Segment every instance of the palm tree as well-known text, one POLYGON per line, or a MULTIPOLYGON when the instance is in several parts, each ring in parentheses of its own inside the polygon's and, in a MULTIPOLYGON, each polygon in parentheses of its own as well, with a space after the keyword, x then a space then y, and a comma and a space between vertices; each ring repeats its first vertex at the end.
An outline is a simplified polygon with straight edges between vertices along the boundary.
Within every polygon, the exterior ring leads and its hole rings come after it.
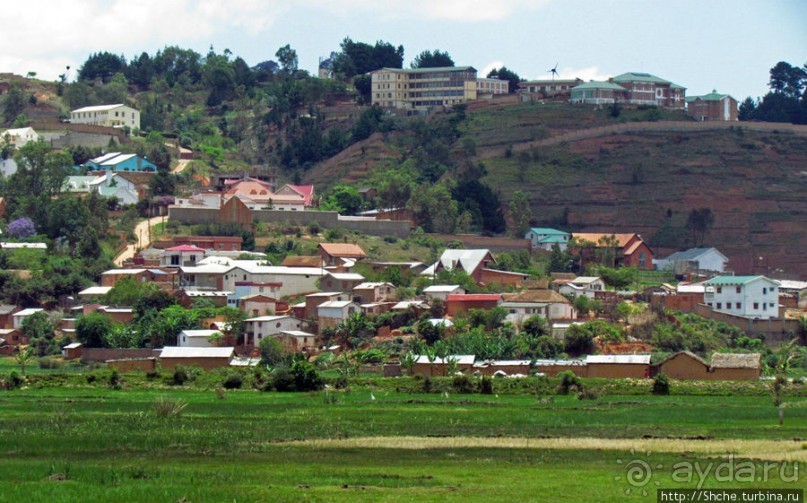
POLYGON ((792 339, 789 343, 782 346, 779 351, 779 357, 775 369, 774 381, 771 388, 773 403, 777 408, 779 425, 783 427, 784 417, 784 388, 788 381, 787 374, 791 359, 795 356, 793 350, 798 339, 792 339))
POLYGON ((338 325, 336 329, 336 336, 345 344, 351 347, 355 347, 357 340, 361 338, 365 333, 372 330, 373 326, 369 321, 364 313, 359 312, 352 314, 338 325))
POLYGON ((21 366, 21 371, 23 375, 26 375, 26 367, 33 359, 33 349, 29 346, 22 348, 18 344, 17 349, 17 353, 15 357, 15 361, 21 366))
POLYGON ((417 361, 415 354, 411 352, 407 352, 401 359, 401 366, 407 370, 407 374, 410 375, 412 374, 412 370, 417 361))

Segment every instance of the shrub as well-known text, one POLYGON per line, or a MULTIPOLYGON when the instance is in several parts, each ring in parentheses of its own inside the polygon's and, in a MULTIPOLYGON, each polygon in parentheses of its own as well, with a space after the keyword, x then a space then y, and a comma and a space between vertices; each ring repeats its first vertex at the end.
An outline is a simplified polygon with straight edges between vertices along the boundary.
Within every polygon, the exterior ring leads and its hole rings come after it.
POLYGON ((333 380, 333 386, 337 389, 347 389, 349 385, 349 382, 347 377, 343 375, 340 376, 333 380))
POLYGON ((428 393, 432 392, 432 381, 430 377, 426 376, 423 379, 422 388, 423 386, 423 392, 428 393))
POLYGON ((189 375, 187 371, 184 367, 180 366, 176 366, 173 373, 171 382, 175 385, 179 385, 179 386, 183 385, 190 379, 189 375))
POLYGON ((56 359, 48 357, 43 357, 39 359, 38 366, 42 369, 58 369, 63 366, 62 362, 56 359))
POLYGON ((7 382, 7 388, 12 390, 21 387, 25 381, 24 377, 22 377, 15 371, 11 371, 6 382, 7 382))
POLYGON ((578 400, 594 400, 600 397, 598 391, 581 387, 581 388, 577 395, 578 400))
POLYGON ((491 378, 487 376, 483 376, 479 383, 479 390, 481 394, 486 394, 488 395, 493 394, 493 382, 491 378))
POLYGON ((235 389, 241 389, 243 382, 243 377, 238 373, 231 373, 227 375, 223 382, 223 387, 228 390, 235 389))
POLYGON ((475 390, 473 383, 470 377, 466 375, 455 375, 452 379, 452 386, 457 393, 462 393, 466 394, 473 393, 475 390))
POLYGON ((122 384, 122 380, 117 369, 113 368, 109 375, 108 382, 108 386, 112 389, 121 389, 122 384))
POLYGON ((158 396, 155 400, 153 406, 154 412, 157 417, 168 418, 177 418, 181 416, 187 406, 187 402, 179 399, 174 399, 164 396, 158 396))
POLYGON ((582 388, 582 384, 578 376, 568 369, 567 371, 560 372, 557 377, 561 380, 560 381, 558 389, 558 394, 563 395, 568 395, 572 388, 580 389, 582 388))
POLYGON ((294 391, 294 385, 295 387, 294 379, 287 367, 283 366, 278 366, 273 369, 270 379, 266 383, 264 387, 264 391, 272 391, 285 392, 294 391))
POLYGON ((313 391, 321 389, 323 386, 323 381, 313 364, 303 360, 298 360, 293 363, 290 369, 294 382, 295 391, 313 391))
POLYGON ((670 395, 670 386, 669 379, 664 373, 659 373, 655 378, 653 382, 652 393, 655 395, 670 395))
POLYGON ((9 236, 20 239, 24 239, 35 235, 36 231, 35 226, 32 220, 26 217, 22 217, 14 220, 8 225, 7 232, 9 236))

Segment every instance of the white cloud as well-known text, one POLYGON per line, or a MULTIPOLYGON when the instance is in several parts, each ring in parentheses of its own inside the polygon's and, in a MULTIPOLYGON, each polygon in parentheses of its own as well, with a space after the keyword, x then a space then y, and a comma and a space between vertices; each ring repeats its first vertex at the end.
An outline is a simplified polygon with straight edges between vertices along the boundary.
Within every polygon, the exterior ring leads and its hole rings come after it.
POLYGON ((483 77, 487 76, 489 72, 495 69, 498 69, 506 65, 501 61, 497 60, 487 64, 485 67, 478 71, 478 76, 483 77))
POLYGON ((54 79, 63 71, 71 56, 81 59, 72 64, 77 67, 91 52, 108 51, 130 56, 149 47, 169 45, 188 46, 190 42, 212 41, 217 34, 234 30, 254 35, 268 29, 277 18, 289 8, 285 2, 258 0, 106 0, 82 0, 67 2, 59 0, 30 0, 15 14, 13 22, 4 23, 3 37, 8 42, 0 52, 0 72, 23 73, 36 70, 41 78, 54 79))
POLYGON ((301 1, 343 15, 351 15, 372 13, 387 21, 403 19, 408 20, 443 20, 461 22, 471 22, 494 21, 504 19, 515 14, 539 9, 556 0, 386 0, 382 1, 374 0, 303 0, 301 1))

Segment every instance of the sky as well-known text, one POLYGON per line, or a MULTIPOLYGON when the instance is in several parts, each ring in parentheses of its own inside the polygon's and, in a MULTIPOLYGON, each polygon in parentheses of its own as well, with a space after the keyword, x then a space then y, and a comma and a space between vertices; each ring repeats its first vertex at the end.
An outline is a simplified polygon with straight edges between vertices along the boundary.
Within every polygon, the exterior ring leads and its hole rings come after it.
POLYGON ((628 71, 648 72, 686 87, 688 95, 706 94, 715 89, 741 100, 766 94, 770 68, 780 60, 796 65, 807 65, 807 0, 422 0, 70 0, 29 0, 17 4, 3 24, 0 52, 0 73, 35 74, 39 79, 54 80, 69 66, 69 81, 91 53, 105 51, 122 54, 129 59, 145 51, 151 54, 166 46, 175 45, 206 54, 211 44, 218 54, 228 49, 251 65, 274 58, 278 48, 288 44, 297 51, 300 68, 316 74, 319 60, 337 50, 344 37, 371 44, 380 39, 405 48, 405 68, 423 49, 447 51, 458 66, 471 65, 486 74, 489 69, 504 65, 528 80, 551 78, 548 70, 557 65, 559 77, 602 80, 628 71))

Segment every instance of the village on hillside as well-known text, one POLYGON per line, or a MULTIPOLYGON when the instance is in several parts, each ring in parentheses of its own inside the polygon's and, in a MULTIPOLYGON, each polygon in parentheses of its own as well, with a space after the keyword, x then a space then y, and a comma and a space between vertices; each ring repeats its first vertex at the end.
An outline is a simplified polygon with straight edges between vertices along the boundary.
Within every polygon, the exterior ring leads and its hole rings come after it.
MULTIPOLYGON (((282 184, 279 167, 257 166, 233 172, 182 173, 200 154, 153 133, 130 142, 141 127, 142 112, 124 103, 88 105, 70 111, 68 121, 3 130, 3 175, 13 187, 39 183, 32 174, 51 163, 56 169, 41 204, 54 205, 40 222, 22 215, 36 207, 26 198, 47 189, 34 184, 0 198, 0 211, 6 219, 2 249, 6 285, 15 286, 0 309, 0 353, 44 358, 47 365, 103 364, 121 371, 255 366, 285 361, 278 353, 333 369, 339 360, 384 377, 419 374, 524 377, 571 372, 579 377, 705 379, 758 379, 775 366, 774 348, 807 334, 807 282, 784 278, 769 260, 739 268, 706 237, 715 217, 707 208, 693 209, 686 224, 695 247, 658 253, 635 229, 623 228, 602 232, 576 232, 572 226, 533 227, 512 207, 498 225, 526 229, 506 236, 460 233, 460 223, 440 235, 439 207, 428 217, 432 232, 425 232, 412 206, 378 206, 379 187, 343 188, 324 197, 316 186, 297 181, 282 184), (132 226, 114 249, 114 265, 83 276, 74 292, 68 285, 39 296, 23 285, 32 278, 31 263, 58 252, 80 259, 85 248, 101 258, 108 228, 82 229, 82 223, 63 221, 73 209, 57 209, 59 200, 87 206, 87 216, 114 214, 132 226), (70 224, 77 228, 75 237, 62 236, 70 224), (131 211, 145 219, 135 226, 131 211), (385 245, 360 246, 375 239, 385 245), (43 222, 56 223, 43 233, 43 222), (422 251, 406 253, 413 244, 422 251)), ((687 96, 683 86, 648 73, 628 72, 602 82, 562 79, 513 82, 498 77, 479 77, 472 66, 407 69, 383 68, 370 72, 372 108, 391 115, 432 115, 485 103, 559 103, 609 109, 616 117, 620 109, 684 111, 696 122, 737 122, 738 101, 726 94, 687 96)), ((489 209, 481 199, 474 210, 487 222, 489 209)), ((321 64, 321 78, 331 79, 327 61, 321 64)))

